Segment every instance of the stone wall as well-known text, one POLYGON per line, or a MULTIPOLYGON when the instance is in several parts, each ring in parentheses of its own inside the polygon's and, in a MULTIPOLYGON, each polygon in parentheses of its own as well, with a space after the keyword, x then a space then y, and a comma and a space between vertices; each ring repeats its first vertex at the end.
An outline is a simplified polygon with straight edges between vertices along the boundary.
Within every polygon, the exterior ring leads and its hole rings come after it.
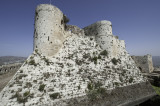
POLYGON ((119 41, 118 36, 114 36, 112 33, 112 25, 110 21, 102 20, 104 21, 99 21, 95 23, 84 28, 85 33, 86 35, 95 37, 95 38, 97 42, 101 47, 103 50, 107 50, 109 54, 110 57, 115 57, 117 58, 121 56, 119 55, 125 55, 126 51, 125 53, 126 49, 125 51, 125 44, 124 40, 120 40, 119 41))
POLYGON ((72 31, 70 32, 78 35, 84 35, 84 30, 78 27, 79 26, 71 25, 67 25, 66 31, 67 30, 68 31, 72 31))
POLYGON ((109 90, 104 93, 104 98, 102 99, 96 99, 93 101, 89 98, 86 96, 81 97, 72 99, 64 100, 54 103, 43 104, 46 105, 63 106, 134 106, 138 105, 143 102, 151 98, 156 95, 153 88, 152 87, 149 82, 143 82, 141 83, 135 84, 124 87, 119 87, 112 90, 109 90))
POLYGON ((153 67, 152 56, 148 54, 144 56, 132 56, 132 57, 135 62, 137 66, 141 71, 145 73, 149 73, 153 72, 154 68, 153 67))
POLYGON ((18 70, 20 68, 22 64, 20 63, 15 63, 17 64, 12 64, 0 66, 0 74, 3 74, 9 72, 18 70))

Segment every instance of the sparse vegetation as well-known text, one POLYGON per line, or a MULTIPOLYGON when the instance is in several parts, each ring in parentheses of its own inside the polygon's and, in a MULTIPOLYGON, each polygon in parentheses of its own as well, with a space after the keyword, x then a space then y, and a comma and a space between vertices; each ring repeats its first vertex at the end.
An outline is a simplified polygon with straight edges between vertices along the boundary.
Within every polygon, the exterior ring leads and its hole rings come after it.
POLYGON ((60 98, 60 94, 58 93, 52 93, 54 94, 50 94, 50 98, 53 100, 59 98, 60 98))
POLYGON ((32 65, 37 66, 37 64, 36 64, 34 59, 32 59, 29 61, 29 65, 32 65))
POLYGON ((68 17, 67 16, 63 14, 63 20, 65 24, 69 22, 70 21, 68 17))
POLYGON ((30 82, 27 82, 25 88, 29 88, 33 86, 32 85, 30 82))
POLYGON ((20 94, 18 93, 20 92, 15 92, 17 93, 10 98, 11 99, 17 98, 18 103, 25 103, 27 100, 27 98, 25 98, 20 94))
POLYGON ((38 90, 40 91, 44 91, 45 86, 46 85, 42 84, 40 85, 38 90))
POLYGON ((92 101, 99 99, 102 99, 104 96, 106 92, 106 89, 102 87, 102 83, 100 82, 96 82, 98 83, 88 83, 88 87, 87 85, 89 91, 87 93, 88 98, 92 101))
POLYGON ((132 77, 129 79, 129 83, 132 83, 133 82, 133 78, 132 77))
POLYGON ((45 73, 43 73, 43 75, 45 78, 49 78, 50 76, 49 72, 45 73))
POLYGON ((152 86, 158 95, 160 96, 160 87, 157 87, 152 85, 152 86))
POLYGON ((111 60, 114 65, 117 65, 118 60, 115 58, 114 58, 111 60))
POLYGON ((101 52, 100 55, 107 56, 108 56, 108 51, 105 50, 101 52))
POLYGON ((26 91, 23 95, 25 97, 29 96, 30 95, 30 91, 26 91))
POLYGON ((94 57, 90 60, 94 62, 94 64, 97 64, 97 60, 98 58, 96 56, 94 57))
POLYGON ((48 59, 45 57, 41 58, 46 62, 47 65, 50 65, 49 59, 48 59))
POLYGON ((26 74, 21 74, 18 76, 18 80, 23 78, 24 77, 29 76, 26 74))
POLYGON ((92 83, 88 83, 87 87, 89 90, 93 90, 93 86, 92 83))

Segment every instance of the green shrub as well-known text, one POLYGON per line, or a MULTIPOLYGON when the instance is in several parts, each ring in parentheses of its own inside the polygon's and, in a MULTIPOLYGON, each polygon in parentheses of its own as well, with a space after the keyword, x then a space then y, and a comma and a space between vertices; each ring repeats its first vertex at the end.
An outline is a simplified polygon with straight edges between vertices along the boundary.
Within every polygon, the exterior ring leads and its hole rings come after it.
POLYGON ((97 91, 99 94, 104 94, 106 91, 106 89, 104 88, 98 88, 97 91))
POLYGON ((43 91, 45 87, 44 83, 43 85, 42 83, 39 87, 38 91, 39 89, 39 91, 43 91))
POLYGON ((49 59, 48 59, 44 57, 43 56, 43 60, 47 63, 45 64, 50 65, 49 59))
POLYGON ((152 85, 152 86, 158 95, 160 96, 160 87, 157 87, 152 85))
POLYGON ((132 77, 129 79, 129 83, 132 83, 133 82, 133 78, 132 77))
POLYGON ((29 88, 33 86, 32 85, 30 82, 27 82, 25 88, 29 88))
POLYGON ((63 19, 65 24, 69 22, 70 21, 68 17, 65 15, 63 15, 63 19))
POLYGON ((93 86, 92 83, 88 83, 87 87, 89 90, 93 90, 93 86))
POLYGON ((100 88, 103 84, 102 83, 98 81, 97 83, 94 83, 95 87, 95 89, 100 88))
POLYGON ((96 56, 92 58, 92 61, 95 63, 93 64, 97 64, 97 60, 98 58, 96 56))
POLYGON ((101 52, 100 55, 108 56, 108 52, 105 50, 101 52))
POLYGON ((43 76, 46 78, 49 78, 50 77, 50 73, 48 72, 44 73, 43 72, 43 76))
POLYGON ((115 58, 114 58, 111 60, 114 65, 117 65, 118 60, 115 58))
POLYGON ((30 95, 30 91, 26 91, 23 95, 25 97, 29 96, 30 95))
POLYGON ((98 55, 98 59, 101 59, 101 57, 102 56, 98 55))
POLYGON ((36 61, 32 59, 29 61, 29 65, 33 65, 36 66, 38 65, 34 62, 36 61))
POLYGON ((58 93, 52 93, 54 94, 50 94, 50 98, 53 100, 58 98, 59 96, 60 98, 60 94, 58 93))
POLYGON ((25 103, 27 100, 27 98, 23 98, 23 96, 18 93, 20 92, 15 92, 17 93, 10 98, 11 99, 17 98, 18 103, 25 103))

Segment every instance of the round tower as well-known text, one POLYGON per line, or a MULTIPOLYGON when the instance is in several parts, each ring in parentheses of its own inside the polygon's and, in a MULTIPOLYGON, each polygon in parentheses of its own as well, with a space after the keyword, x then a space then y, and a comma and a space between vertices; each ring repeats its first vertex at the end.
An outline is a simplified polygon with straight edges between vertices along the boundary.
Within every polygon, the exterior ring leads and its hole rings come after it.
POLYGON ((56 7, 52 5, 46 4, 42 4, 37 6, 35 16, 35 21, 34 38, 34 50, 39 51, 37 52, 45 56, 52 56, 56 54, 58 52, 62 45, 64 38, 64 16, 62 12, 56 7))

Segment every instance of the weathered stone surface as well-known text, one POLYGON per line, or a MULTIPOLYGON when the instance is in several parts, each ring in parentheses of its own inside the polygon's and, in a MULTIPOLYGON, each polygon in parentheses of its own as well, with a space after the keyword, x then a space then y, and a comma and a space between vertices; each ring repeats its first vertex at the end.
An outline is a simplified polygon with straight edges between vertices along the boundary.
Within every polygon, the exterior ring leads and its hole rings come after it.
POLYGON ((152 60, 152 56, 148 54, 149 55, 141 56, 132 56, 132 57, 135 62, 137 66, 141 71, 145 73, 149 73, 153 72, 154 69, 152 60))

